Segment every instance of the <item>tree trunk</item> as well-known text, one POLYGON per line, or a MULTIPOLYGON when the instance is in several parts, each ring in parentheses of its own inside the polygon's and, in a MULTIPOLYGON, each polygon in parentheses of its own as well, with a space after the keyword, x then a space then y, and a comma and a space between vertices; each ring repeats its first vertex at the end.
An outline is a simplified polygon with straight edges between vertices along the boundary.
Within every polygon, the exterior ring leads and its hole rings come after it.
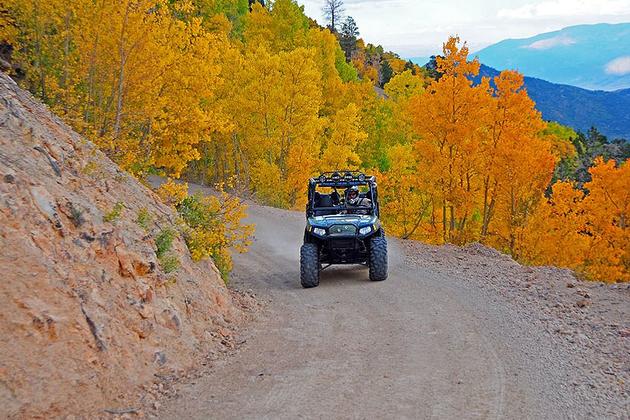
POLYGON ((124 82, 124 76, 125 64, 127 57, 125 51, 125 38, 127 27, 130 4, 127 2, 125 13, 121 30, 119 46, 119 56, 120 62, 118 79, 117 98, 117 102, 113 134, 114 138, 118 138, 120 131, 122 117, 124 82))

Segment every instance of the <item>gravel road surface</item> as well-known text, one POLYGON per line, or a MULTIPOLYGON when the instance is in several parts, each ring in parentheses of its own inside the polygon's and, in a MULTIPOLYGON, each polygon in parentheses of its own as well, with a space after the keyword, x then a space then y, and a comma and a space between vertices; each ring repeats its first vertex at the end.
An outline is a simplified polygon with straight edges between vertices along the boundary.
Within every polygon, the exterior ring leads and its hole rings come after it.
POLYGON ((249 206, 249 219, 258 226, 251 252, 236 256, 232 284, 239 289, 251 289, 261 298, 269 302, 259 319, 243 334, 243 344, 235 355, 219 360, 201 377, 179 384, 175 398, 165 401, 157 414, 161 418, 220 418, 249 419, 341 418, 356 419, 385 418, 529 418, 533 419, 588 418, 629 418, 630 340, 626 335, 630 316, 630 291, 626 286, 612 287, 588 283, 589 293, 566 271, 522 267, 507 257, 480 246, 465 248, 435 247, 389 239, 390 275, 386 282, 370 283, 365 266, 334 267, 323 272, 320 287, 304 291, 299 284, 299 252, 305 220, 303 214, 253 205, 249 206))

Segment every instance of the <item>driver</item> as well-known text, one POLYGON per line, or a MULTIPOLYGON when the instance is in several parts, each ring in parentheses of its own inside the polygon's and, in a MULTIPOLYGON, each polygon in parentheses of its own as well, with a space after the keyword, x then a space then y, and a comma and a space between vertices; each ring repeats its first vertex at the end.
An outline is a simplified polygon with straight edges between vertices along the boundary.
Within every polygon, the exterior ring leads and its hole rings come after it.
POLYGON ((348 206, 355 207, 371 207, 371 200, 364 197, 360 197, 359 190, 358 186, 352 186, 346 190, 346 202, 348 206))

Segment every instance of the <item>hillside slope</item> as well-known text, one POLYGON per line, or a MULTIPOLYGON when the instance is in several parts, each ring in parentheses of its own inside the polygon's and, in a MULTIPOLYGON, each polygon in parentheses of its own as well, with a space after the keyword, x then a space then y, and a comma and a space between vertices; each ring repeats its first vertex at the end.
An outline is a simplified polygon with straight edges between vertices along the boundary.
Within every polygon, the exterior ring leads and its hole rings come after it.
MULTIPOLYGON (((567 85, 556 84, 540 79, 525 76, 525 85, 529 95, 536 102, 536 107, 542 114, 545 120, 555 121, 578 130, 585 131, 594 126, 611 140, 618 138, 630 139, 630 89, 621 90, 613 92, 593 91, 567 85)), ((496 77, 500 71, 482 64, 477 82, 483 77, 496 77)))
POLYGON ((627 64, 630 60, 630 53, 627 48, 630 43, 630 23, 611 24, 578 25, 524 39, 509 39, 490 46, 474 54, 484 63, 499 70, 516 69, 528 76, 539 78, 555 83, 566 84, 594 90, 614 90, 630 88, 630 70, 627 64))
POLYGON ((157 379, 153 376, 186 370, 231 336, 231 327, 238 324, 244 313, 225 286, 212 262, 192 263, 184 241, 176 236, 172 251, 179 259, 181 267, 171 274, 164 274, 156 258, 155 238, 161 230, 174 224, 175 216, 151 191, 123 172, 91 144, 72 131, 4 74, 0 74, 0 268, 3 280, 0 284, 0 335, 0 417, 53 417, 69 413, 91 417, 106 410, 138 406, 142 387, 157 379), (142 224, 136 221, 140 213, 150 216, 142 224), (116 203, 121 203, 119 216, 115 218, 116 203))

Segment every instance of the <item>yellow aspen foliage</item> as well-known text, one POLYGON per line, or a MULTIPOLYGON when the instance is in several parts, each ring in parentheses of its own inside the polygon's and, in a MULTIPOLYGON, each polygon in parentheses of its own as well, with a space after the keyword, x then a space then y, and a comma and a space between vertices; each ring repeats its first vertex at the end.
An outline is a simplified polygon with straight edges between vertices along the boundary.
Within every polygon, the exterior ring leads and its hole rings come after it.
POLYGON ((550 150, 550 145, 539 137, 539 133, 545 128, 545 124, 523 87, 523 76, 516 72, 505 71, 493 80, 496 86, 495 99, 490 108, 488 135, 483 141, 481 150, 483 169, 481 170, 483 177, 482 186, 483 202, 480 231, 481 238, 496 247, 514 254, 517 237, 527 218, 551 180, 555 162, 554 157, 550 150))
MULTIPOLYGON (((79 131, 90 138, 123 167, 133 173, 142 173, 150 166, 159 166, 177 177, 189 161, 199 158, 195 145, 208 139, 211 133, 229 129, 227 118, 216 105, 215 89, 220 83, 218 76, 220 69, 215 63, 223 45, 228 41, 226 33, 209 33, 203 28, 199 17, 187 21, 174 19, 167 2, 149 0, 123 1, 106 0, 96 5, 90 2, 64 3, 55 0, 48 2, 32 0, 16 3, 11 10, 24 28, 16 58, 26 69, 28 77, 23 82, 79 131)), ((192 6, 189 1, 174 4, 175 11, 187 12, 192 6)))
POLYGON ((381 187, 381 204, 384 222, 389 233, 406 239, 422 237, 418 230, 427 214, 429 209, 431 197, 418 189, 419 181, 416 171, 417 161, 411 144, 400 144, 391 147, 388 152, 391 169, 378 177, 381 187))
POLYGON ((363 142, 367 138, 367 134, 361 130, 359 114, 359 109, 353 102, 345 108, 340 110, 333 116, 329 129, 331 134, 322 156, 321 165, 321 170, 336 170, 349 169, 353 170, 357 169, 361 163, 360 157, 355 151, 359 143, 363 142))
POLYGON ((251 177, 253 188, 258 199, 265 204, 276 207, 287 208, 289 205, 288 191, 284 187, 281 170, 275 163, 262 159, 254 160, 251 170, 251 177))
POLYGON ((262 47, 272 52, 289 51, 299 47, 305 47, 308 35, 309 23, 303 11, 303 6, 299 6, 294 0, 275 0, 268 9, 257 2, 252 5, 252 10, 247 19, 245 25, 244 38, 246 43, 251 46, 262 47))
POLYGON ((79 79, 75 69, 78 59, 75 48, 75 34, 74 29, 77 22, 77 14, 78 6, 70 2, 64 2, 57 0, 44 1, 38 0, 4 0, 3 5, 3 21, 0 27, 0 38, 14 47, 12 59, 22 70, 25 76, 21 84, 49 105, 56 112, 65 117, 69 110, 77 105, 77 100, 79 79))
POLYGON ((578 268, 582 266, 586 253, 590 247, 591 238, 583 233, 587 225, 587 216, 582 209, 583 192, 575 189, 571 183, 565 182, 558 182, 552 188, 552 193, 550 199, 545 201, 538 206, 529 219, 518 247, 518 251, 522 260, 530 264, 547 265, 554 264, 561 267, 578 268))
POLYGON ((424 85, 425 81, 423 77, 412 74, 411 70, 407 70, 396 75, 386 84, 384 89, 386 94, 396 103, 400 103, 409 99, 413 96, 420 95, 424 92, 424 85))
POLYGON ((345 86, 340 75, 338 65, 345 66, 345 58, 336 37, 328 30, 320 30, 312 27, 308 34, 308 45, 312 47, 315 51, 314 58, 315 62, 321 73, 322 105, 320 112, 321 115, 332 115, 336 109, 341 108, 344 95, 345 86), (343 63, 339 64, 339 59, 343 60, 343 63))
POLYGON ((219 196, 205 196, 198 194, 187 197, 176 207, 184 222, 184 236, 193 260, 198 261, 211 257, 226 282, 233 265, 230 249, 240 252, 246 252, 247 248, 251 243, 251 238, 254 229, 254 225, 245 225, 241 222, 246 216, 246 207, 238 198, 221 191, 219 196))
POLYGON ((188 195, 188 183, 178 183, 169 177, 166 182, 159 186, 155 191, 162 201, 166 204, 170 206, 175 207, 181 203, 188 195))
POLYGON ((405 70, 407 65, 407 61, 401 59, 393 54, 389 53, 385 53, 383 57, 387 60, 393 71, 394 75, 402 74, 405 70))
POLYGON ((251 186, 259 198, 268 203, 275 203, 284 207, 294 207, 299 194, 304 192, 308 179, 317 166, 316 159, 300 159, 303 166, 296 168, 290 157, 318 156, 319 150, 318 140, 322 129, 322 122, 317 114, 321 104, 320 72, 315 64, 313 49, 298 48, 292 51, 273 54, 262 48, 246 53, 242 70, 236 77, 242 86, 235 99, 239 106, 233 117, 235 125, 241 136, 240 147, 252 169, 251 186), (271 186, 268 179, 279 180, 271 186), (296 185, 302 185, 296 190, 296 185))

